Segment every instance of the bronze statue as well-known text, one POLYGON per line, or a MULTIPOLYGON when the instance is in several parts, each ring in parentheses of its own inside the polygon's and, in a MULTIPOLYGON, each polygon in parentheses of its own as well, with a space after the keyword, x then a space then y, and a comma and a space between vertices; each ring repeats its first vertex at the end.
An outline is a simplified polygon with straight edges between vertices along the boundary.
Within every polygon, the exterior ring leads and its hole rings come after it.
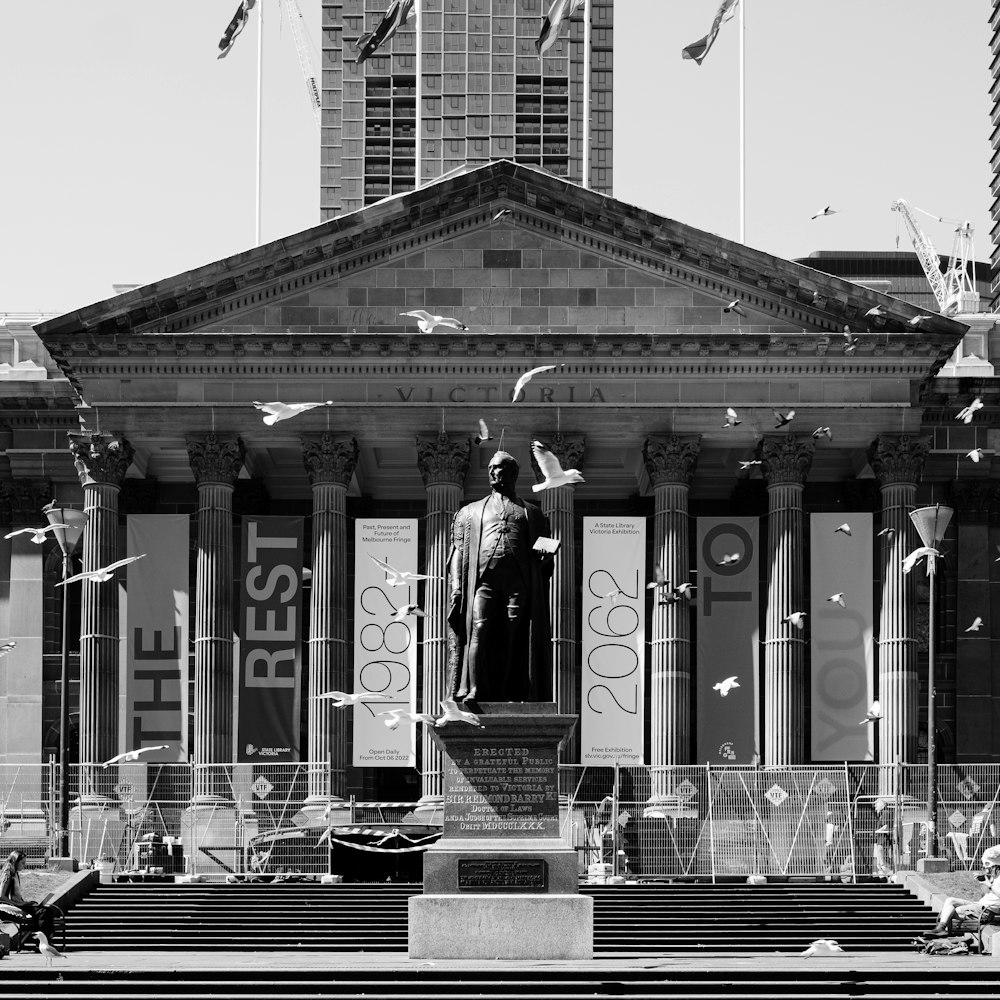
POLYGON ((448 565, 449 603, 448 623, 450 627, 448 695, 474 709, 477 701, 551 701, 551 651, 548 599, 548 584, 553 571, 553 555, 533 550, 537 538, 550 536, 549 520, 537 505, 516 496, 516 483, 519 467, 513 456, 498 450, 488 465, 491 494, 459 509, 453 521, 453 544, 448 565))

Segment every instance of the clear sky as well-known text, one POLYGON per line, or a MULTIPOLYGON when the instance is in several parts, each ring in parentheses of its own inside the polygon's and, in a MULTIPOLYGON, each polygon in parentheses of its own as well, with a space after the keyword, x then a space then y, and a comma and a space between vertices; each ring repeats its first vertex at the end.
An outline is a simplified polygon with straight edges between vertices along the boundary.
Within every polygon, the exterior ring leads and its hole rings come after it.
MULTIPOLYGON (((252 247, 255 231, 257 13, 226 59, 216 59, 218 42, 238 0, 0 0, 0 95, 0 311, 67 311, 111 296, 113 284, 149 283, 252 247)), ((816 249, 894 250, 911 248, 906 231, 888 206, 899 196, 936 215, 974 222, 977 259, 989 259, 989 1, 983 0, 746 0, 746 243, 783 258, 800 257, 816 249), (838 213, 815 221, 809 217, 829 203, 838 213)), ((719 0, 615 0, 615 197, 730 239, 739 234, 739 97, 738 18, 727 23, 702 66, 680 57, 682 47, 707 33, 719 0)), ((262 0, 265 13, 263 240, 278 239, 319 222, 319 138, 290 31, 274 0, 262 0)), ((320 0, 298 0, 308 22, 313 63, 319 72, 320 0)), ((917 216, 939 252, 950 251, 953 226, 917 216)))

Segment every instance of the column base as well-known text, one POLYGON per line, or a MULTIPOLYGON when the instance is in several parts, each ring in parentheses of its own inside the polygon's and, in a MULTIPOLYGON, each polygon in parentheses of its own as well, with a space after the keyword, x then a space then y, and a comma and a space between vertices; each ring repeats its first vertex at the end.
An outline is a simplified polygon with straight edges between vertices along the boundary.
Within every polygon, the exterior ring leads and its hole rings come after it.
POLYGON ((434 959, 577 960, 593 958, 593 898, 580 895, 505 895, 504 894, 418 895, 408 901, 408 954, 410 959, 434 959))

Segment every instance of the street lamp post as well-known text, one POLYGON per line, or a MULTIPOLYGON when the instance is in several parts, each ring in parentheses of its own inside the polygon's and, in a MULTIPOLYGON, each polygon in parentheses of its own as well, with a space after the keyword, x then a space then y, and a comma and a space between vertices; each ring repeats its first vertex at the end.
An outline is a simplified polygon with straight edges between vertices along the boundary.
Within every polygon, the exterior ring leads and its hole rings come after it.
POLYGON ((937 815, 938 801, 937 772, 937 753, 935 731, 935 598, 938 549, 953 514, 952 508, 937 504, 913 510, 909 516, 924 545, 933 551, 926 556, 929 585, 928 647, 927 763, 927 805, 928 817, 925 860, 938 857, 937 815))
MULTIPOLYGON (((68 588, 64 585, 62 596, 61 677, 60 683, 59 814, 59 848, 61 857, 69 857, 69 784, 68 779, 69 681, 68 658, 68 588)), ((71 555, 79 541, 89 517, 85 512, 66 507, 59 507, 54 500, 43 509, 63 556, 63 581, 72 575, 71 555)))

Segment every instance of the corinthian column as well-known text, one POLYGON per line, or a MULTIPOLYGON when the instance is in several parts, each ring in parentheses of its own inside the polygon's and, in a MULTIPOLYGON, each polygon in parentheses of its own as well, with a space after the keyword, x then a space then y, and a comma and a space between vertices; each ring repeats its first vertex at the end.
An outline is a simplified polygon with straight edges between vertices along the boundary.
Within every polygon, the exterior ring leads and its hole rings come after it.
POLYGON ((883 716, 878 726, 879 734, 878 760, 880 764, 916 762, 919 703, 919 687, 916 665, 915 596, 902 571, 902 559, 916 546, 909 516, 915 504, 917 484, 929 446, 927 441, 907 436, 879 435, 869 450, 869 461, 881 488, 883 529, 893 529, 882 536, 882 588, 878 636, 878 690, 883 716))
MULTIPOLYGON (((233 760, 233 629, 234 625, 233 594, 232 498, 236 481, 245 459, 245 446, 239 438, 220 439, 213 432, 203 440, 189 439, 187 445, 189 460, 198 488, 198 520, 196 582, 194 727, 194 758, 197 764, 224 764, 233 760)), ((208 775, 205 768, 195 771, 195 800, 203 799, 215 792, 225 797, 227 790, 221 774, 208 775)))
MULTIPOLYGON (((436 715, 440 712, 440 702, 446 695, 449 629, 447 623, 448 598, 447 565, 451 544, 451 527, 454 516, 462 502, 471 449, 469 439, 454 440, 441 432, 436 438, 416 438, 417 462, 426 491, 427 501, 425 540, 425 572, 429 577, 424 588, 422 711, 436 715)), ((422 726, 422 805, 425 810, 439 809, 443 794, 441 752, 422 726)))
POLYGON ((803 610, 803 484, 811 465, 814 441, 789 434, 783 437, 775 436, 765 437, 760 446, 763 475, 768 489, 768 590, 765 624, 764 691, 764 763, 771 765, 801 764, 805 762, 805 646, 801 633, 783 620, 794 611, 803 610))
MULTIPOLYGON (((579 603, 576 564, 574 484, 568 484, 542 491, 538 496, 541 508, 548 518, 553 537, 562 542, 554 561, 554 570, 550 585, 550 611, 552 654, 552 688, 559 714, 578 715, 580 710, 580 652, 578 631, 576 626, 579 603)), ((551 442, 551 450, 564 469, 582 468, 586 440, 583 436, 566 436, 558 432, 546 438, 551 442)), ((579 763, 580 732, 578 725, 562 747, 562 763, 579 763)), ((537 468, 532 453, 532 466, 537 468)))
POLYGON ((342 798, 345 792, 347 755, 346 710, 335 710, 330 699, 318 700, 317 695, 332 690, 351 691, 348 679, 347 586, 347 541, 346 496, 358 459, 359 449, 355 439, 337 440, 327 432, 319 438, 301 438, 304 463, 312 487, 312 571, 308 668, 308 693, 309 798, 342 798))
MULTIPOLYGON (((650 762, 653 766, 689 764, 691 752, 690 726, 691 694, 690 611, 686 599, 672 603, 657 601, 653 608, 652 625, 650 687, 650 762)), ((654 490, 654 563, 662 568, 665 578, 675 586, 690 581, 688 495, 700 449, 700 438, 672 435, 665 439, 647 439, 643 448, 644 463, 654 490)), ((653 800, 668 789, 657 787, 658 778, 654 772, 653 800)))
MULTIPOLYGON (((105 761, 118 753, 119 719, 119 591, 117 578, 104 583, 86 578, 82 583, 79 704, 80 760, 83 764, 105 761)), ((131 444, 122 437, 96 434, 70 434, 70 448, 83 490, 85 512, 89 517, 83 536, 82 570, 86 573, 118 560, 118 502, 121 485, 134 454, 131 444)), ((97 792, 92 783, 93 773, 84 777, 84 786, 91 792, 97 792)))

